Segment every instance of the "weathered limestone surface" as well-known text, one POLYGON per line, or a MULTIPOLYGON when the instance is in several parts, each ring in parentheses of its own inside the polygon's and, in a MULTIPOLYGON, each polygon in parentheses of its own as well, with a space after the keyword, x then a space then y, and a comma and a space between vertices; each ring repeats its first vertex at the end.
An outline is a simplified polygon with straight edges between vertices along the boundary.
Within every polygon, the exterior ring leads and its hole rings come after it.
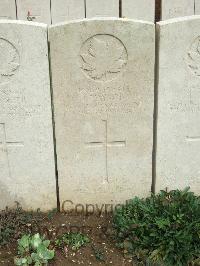
POLYGON ((1 0, 0 3, 0 19, 16 19, 16 11, 15 0, 1 0))
POLYGON ((51 3, 51 7, 52 23, 54 24, 60 22, 76 19, 80 19, 85 18, 85 7, 84 0, 52 0, 51 3))
POLYGON ((195 15, 200 15, 200 0, 195 0, 195 15))
POLYGON ((196 0, 162 0, 162 4, 161 17, 162 20, 165 20, 178 17, 189 16, 194 15, 194 7, 195 3, 193 2, 196 0))
POLYGON ((86 16, 87 18, 98 17, 119 17, 119 0, 98 0, 86 0, 86 16))
POLYGON ((39 22, 49 24, 51 24, 50 4, 50 0, 17 0, 17 9, 18 19, 21 20, 26 20, 30 21, 31 20, 34 22, 39 22))
POLYGON ((134 19, 143 20, 154 22, 155 16, 155 1, 149 0, 122 0, 122 17, 134 19))
POLYGON ((159 41, 159 71, 158 94, 158 124, 157 157, 157 182, 156 186, 157 190, 168 188, 169 189, 183 188, 190 186, 192 191, 200 193, 200 125, 199 121, 200 113, 200 16, 193 17, 182 19, 174 19, 167 22, 162 22, 158 23, 159 41))
POLYGON ((154 79, 154 25, 150 23, 137 22, 132 20, 112 19, 97 19, 63 24, 59 26, 51 26, 49 32, 54 101, 58 164, 59 183, 61 203, 67 199, 77 203, 112 203, 122 202, 136 195, 141 196, 147 196, 151 189, 152 173, 152 154, 154 79))
POLYGON ((16 201, 20 203, 25 210, 35 209, 47 210, 56 207, 55 169, 54 160, 51 105, 49 75, 48 58, 47 35, 47 26, 35 23, 7 21, 0 21, 0 62, 4 62, 0 64, 0 209, 14 206, 16 201))

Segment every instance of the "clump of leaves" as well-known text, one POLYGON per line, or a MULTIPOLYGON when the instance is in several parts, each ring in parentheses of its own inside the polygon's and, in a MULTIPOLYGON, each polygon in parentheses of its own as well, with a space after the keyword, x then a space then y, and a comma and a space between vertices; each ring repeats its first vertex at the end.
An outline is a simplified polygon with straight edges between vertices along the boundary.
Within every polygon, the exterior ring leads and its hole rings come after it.
POLYGON ((67 246, 73 250, 74 251, 78 250, 79 249, 83 246, 84 246, 91 241, 90 240, 86 235, 80 233, 76 233, 70 232, 69 233, 65 233, 57 238, 55 242, 55 245, 60 248, 65 248, 67 246))
POLYGON ((104 252, 100 249, 98 248, 93 245, 92 244, 92 249, 94 253, 95 257, 98 261, 102 261, 105 262, 105 257, 104 252))
POLYGON ((46 240, 38 234, 36 234, 32 236, 30 235, 23 235, 23 237, 19 240, 18 241, 18 256, 14 258, 14 261, 15 265, 20 266, 24 266, 33 265, 38 266, 43 265, 48 263, 48 261, 53 259, 55 255, 54 250, 47 249, 49 248, 50 242, 49 240, 46 240))
POLYGON ((131 254, 142 261, 154 263, 158 263, 162 265, 175 265, 179 266, 186 265, 200 265, 200 197, 193 194, 188 188, 182 191, 178 190, 170 191, 171 192, 162 191, 157 195, 150 195, 152 196, 145 199, 134 198, 127 204, 119 209, 117 209, 114 215, 114 227, 116 231, 117 242, 119 247, 123 248, 125 253, 131 254))
POLYGON ((0 212, 0 246, 6 245, 13 241, 18 239, 24 234, 26 234, 39 231, 38 230, 38 225, 42 220, 42 215, 39 211, 39 209, 37 213, 30 212, 26 212, 21 208, 19 204, 18 203, 15 209, 10 209, 6 208, 6 209, 0 212))

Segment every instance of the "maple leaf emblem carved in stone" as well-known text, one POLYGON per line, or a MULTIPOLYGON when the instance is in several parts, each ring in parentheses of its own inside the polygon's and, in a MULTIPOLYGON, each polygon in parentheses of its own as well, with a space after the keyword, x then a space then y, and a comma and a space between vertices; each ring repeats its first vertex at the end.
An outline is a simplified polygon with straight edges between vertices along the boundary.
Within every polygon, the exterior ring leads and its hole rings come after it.
POLYGON ((187 55, 188 55, 187 60, 188 65, 191 70, 195 75, 200 76, 200 36, 197 38, 196 38, 194 42, 193 42, 187 55))
POLYGON ((86 75, 95 80, 100 81, 107 81, 116 78, 116 75, 120 73, 126 64, 127 62, 127 53, 125 48, 121 41, 113 36, 109 35, 96 35, 85 42, 81 50, 80 56, 81 58, 81 67, 86 74, 86 75))
POLYGON ((12 76, 18 68, 19 66, 19 55, 17 50, 12 43, 11 43, 5 39, 1 38, 0 39, 0 74, 1 78, 6 77, 12 76))

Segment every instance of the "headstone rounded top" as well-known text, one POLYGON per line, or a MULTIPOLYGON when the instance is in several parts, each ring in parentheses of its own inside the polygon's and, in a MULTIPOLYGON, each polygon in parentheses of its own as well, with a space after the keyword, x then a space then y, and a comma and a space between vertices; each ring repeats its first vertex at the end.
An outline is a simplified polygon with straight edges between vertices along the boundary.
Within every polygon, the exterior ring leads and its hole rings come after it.
POLYGON ((136 23, 140 24, 149 25, 153 26, 154 24, 153 22, 142 20, 126 18, 108 17, 95 17, 93 18, 82 19, 78 19, 67 21, 57 23, 49 26, 49 28, 50 30, 58 27, 68 27, 69 24, 92 24, 101 22, 104 23, 108 22, 112 23, 112 22, 125 24, 129 23, 133 23, 136 24, 136 23))
POLYGON ((11 24, 17 27, 20 25, 22 25, 30 27, 39 27, 47 29, 48 25, 44 23, 35 22, 29 21, 17 20, 1 19, 0 22, 0 24, 11 24))
POLYGON ((156 22, 156 24, 160 26, 165 26, 166 24, 166 26, 170 24, 181 23, 187 22, 186 23, 189 21, 196 21, 194 20, 198 21, 200 19, 200 15, 191 15, 193 16, 188 16, 173 18, 162 21, 156 22))

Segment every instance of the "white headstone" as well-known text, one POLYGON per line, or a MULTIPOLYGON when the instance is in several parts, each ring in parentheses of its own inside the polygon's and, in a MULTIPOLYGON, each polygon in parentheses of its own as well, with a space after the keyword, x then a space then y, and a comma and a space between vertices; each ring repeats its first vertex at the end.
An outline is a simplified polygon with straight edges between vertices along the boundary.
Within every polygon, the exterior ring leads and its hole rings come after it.
POLYGON ((50 4, 50 0, 16 0, 17 2, 17 10, 18 18, 19 20, 23 20, 37 22, 45 23, 47 24, 51 24, 50 4))
POLYGON ((134 19, 143 20, 154 22, 155 18, 155 1, 151 0, 122 0, 122 17, 125 18, 130 18, 134 19))
POLYGON ((1 0, 0 3, 0 19, 16 19, 16 11, 15 0, 1 0))
POLYGON ((200 15, 200 0, 195 0, 195 15, 200 15))
POLYGON ((172 18, 188 16, 194 15, 194 1, 196 0, 161 0, 162 2, 161 15, 161 19, 164 20, 170 19, 172 18))
POLYGON ((80 19, 85 18, 85 4, 84 0, 52 0, 51 3, 51 7, 52 23, 54 24, 60 22, 76 19, 80 19))
POLYGON ((154 75, 154 24, 112 18, 114 19, 103 19, 89 20, 50 27, 49 32, 52 69, 52 76, 55 111, 55 119, 57 146, 59 184, 61 204, 66 200, 83 203, 104 203, 121 202, 136 195, 141 196, 147 196, 151 189, 153 121, 154 75))
POLYGON ((200 113, 200 16, 195 16, 182 19, 175 19, 168 22, 162 22, 158 23, 159 41, 159 72, 158 95, 158 122, 157 145, 157 190, 168 188, 169 190, 178 188, 182 189, 188 186, 195 192, 200 193, 200 125, 199 121, 200 113))
POLYGON ((86 16, 87 18, 98 17, 119 17, 119 0, 98 0, 86 0, 86 16))
POLYGON ((55 170, 52 125, 51 100, 50 91, 47 38, 47 28, 45 25, 34 23, 7 21, 0 21, 0 127, 0 209, 15 205, 15 201, 19 202, 23 208, 28 210, 40 208, 42 210, 47 210, 56 207, 55 170))

